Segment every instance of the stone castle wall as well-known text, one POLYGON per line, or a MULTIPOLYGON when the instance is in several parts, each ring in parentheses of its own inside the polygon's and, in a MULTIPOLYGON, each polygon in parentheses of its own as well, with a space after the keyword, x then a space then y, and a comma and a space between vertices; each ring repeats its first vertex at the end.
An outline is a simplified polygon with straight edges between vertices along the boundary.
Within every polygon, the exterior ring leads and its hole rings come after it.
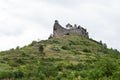
POLYGON ((62 27, 56 19, 53 30, 53 37, 58 37, 69 34, 77 34, 84 37, 89 38, 89 36, 87 30, 80 26, 77 27, 77 25, 74 25, 74 28, 72 25, 68 24, 67 23, 66 28, 62 27))

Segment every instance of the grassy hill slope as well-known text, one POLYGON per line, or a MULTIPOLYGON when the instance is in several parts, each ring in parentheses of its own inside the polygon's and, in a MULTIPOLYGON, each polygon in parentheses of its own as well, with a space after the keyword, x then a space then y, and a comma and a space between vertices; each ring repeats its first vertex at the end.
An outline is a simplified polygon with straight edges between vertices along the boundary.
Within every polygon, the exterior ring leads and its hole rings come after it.
POLYGON ((20 48, 13 49, 6 51, 0 52, 0 80, 46 80, 120 80, 120 54, 117 50, 109 49, 104 45, 91 39, 84 38, 77 35, 65 35, 65 36, 57 38, 47 39, 49 40, 43 40, 38 42, 34 41, 30 44, 27 46, 20 48), (41 56, 41 54, 38 49, 39 44, 40 45, 44 45, 44 56, 41 56))

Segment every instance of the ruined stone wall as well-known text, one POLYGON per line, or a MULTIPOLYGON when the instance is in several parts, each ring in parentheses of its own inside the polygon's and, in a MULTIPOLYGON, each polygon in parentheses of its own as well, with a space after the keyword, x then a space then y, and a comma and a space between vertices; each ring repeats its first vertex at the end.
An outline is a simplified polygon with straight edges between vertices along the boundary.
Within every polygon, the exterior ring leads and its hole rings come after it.
POLYGON ((53 37, 57 37, 65 35, 68 31, 69 33, 69 31, 61 26, 58 22, 59 21, 55 21, 53 32, 53 37))
POLYGON ((70 28, 68 29, 61 26, 57 20, 56 19, 54 26, 53 33, 53 37, 58 37, 68 34, 77 34, 81 36, 83 36, 87 38, 89 38, 89 36, 87 30, 80 26, 77 27, 76 24, 73 28, 69 23, 68 26, 65 27, 69 27, 70 25, 70 28))

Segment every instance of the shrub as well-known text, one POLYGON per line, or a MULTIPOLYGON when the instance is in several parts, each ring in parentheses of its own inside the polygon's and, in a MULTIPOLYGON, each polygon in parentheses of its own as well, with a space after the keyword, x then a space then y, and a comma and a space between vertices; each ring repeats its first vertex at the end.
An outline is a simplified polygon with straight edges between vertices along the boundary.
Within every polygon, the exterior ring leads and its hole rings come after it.
POLYGON ((42 80, 46 80, 46 78, 45 74, 40 71, 38 74, 39 75, 39 79, 42 80))
POLYGON ((20 55, 23 57, 29 57, 29 55, 24 52, 20 55))
POLYGON ((88 71, 82 70, 84 71, 82 71, 79 73, 82 78, 86 78, 88 75, 88 71))
POLYGON ((71 49, 67 46, 62 46, 61 48, 65 50, 69 50, 71 49))
POLYGON ((113 73, 118 70, 118 66, 119 66, 117 62, 113 61, 115 60, 111 58, 106 58, 101 60, 99 60, 101 61, 96 64, 98 67, 97 68, 104 73, 102 74, 106 76, 108 77, 113 76, 113 73))
POLYGON ((25 62, 21 59, 16 59, 16 62, 22 64, 25 62))
POLYGON ((69 45, 79 45, 78 41, 74 41, 70 40, 69 43, 69 45))
POLYGON ((70 35, 70 33, 66 33, 66 35, 70 35))
POLYGON ((82 45, 89 46, 91 44, 89 42, 85 41, 81 41, 82 45))
POLYGON ((0 72, 0 80, 5 78, 9 78, 13 77, 13 73, 10 71, 4 71, 0 72))
POLYGON ((86 48, 82 50, 84 51, 82 52, 87 52, 88 53, 92 51, 86 48))
POLYGON ((116 80, 120 80, 120 72, 118 71, 113 74, 113 79, 116 80))
POLYGON ((53 47, 52 50, 60 52, 59 51, 61 50, 57 47, 53 47))
POLYGON ((53 38, 53 34, 49 34, 51 35, 47 38, 49 39, 53 38))
POLYGON ((60 44, 60 41, 58 40, 53 40, 53 43, 58 44, 60 44))
POLYGON ((31 46, 35 46, 37 43, 37 41, 31 41, 33 42, 29 45, 31 46))
POLYGON ((73 50, 71 51, 75 54, 79 54, 81 53, 77 50, 73 50))
POLYGON ((12 67, 16 67, 21 66, 17 63, 10 63, 8 64, 12 67))
POLYGON ((18 47, 17 45, 16 50, 20 49, 19 45, 18 47))
POLYGON ((88 77, 90 78, 88 79, 95 80, 99 80, 99 78, 103 76, 103 72, 102 71, 97 69, 92 69, 94 70, 91 70, 88 77))
POLYGON ((15 78, 22 78, 24 75, 22 71, 19 70, 14 72, 15 78))

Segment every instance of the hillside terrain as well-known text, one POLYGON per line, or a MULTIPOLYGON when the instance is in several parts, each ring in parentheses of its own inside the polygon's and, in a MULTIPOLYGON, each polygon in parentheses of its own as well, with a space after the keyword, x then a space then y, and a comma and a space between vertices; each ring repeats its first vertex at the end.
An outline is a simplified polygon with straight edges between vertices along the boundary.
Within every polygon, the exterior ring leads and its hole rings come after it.
POLYGON ((21 48, 17 47, 16 49, 11 49, 7 51, 4 51, 0 52, 0 80, 120 80, 120 52, 115 49, 108 49, 106 45, 101 42, 98 42, 94 40, 78 36, 73 34, 74 35, 69 34, 71 35, 65 35, 61 37, 57 38, 53 38, 46 40, 39 41, 34 41, 30 44, 21 48), (43 47, 43 52, 39 50, 39 46, 42 45, 43 47))

